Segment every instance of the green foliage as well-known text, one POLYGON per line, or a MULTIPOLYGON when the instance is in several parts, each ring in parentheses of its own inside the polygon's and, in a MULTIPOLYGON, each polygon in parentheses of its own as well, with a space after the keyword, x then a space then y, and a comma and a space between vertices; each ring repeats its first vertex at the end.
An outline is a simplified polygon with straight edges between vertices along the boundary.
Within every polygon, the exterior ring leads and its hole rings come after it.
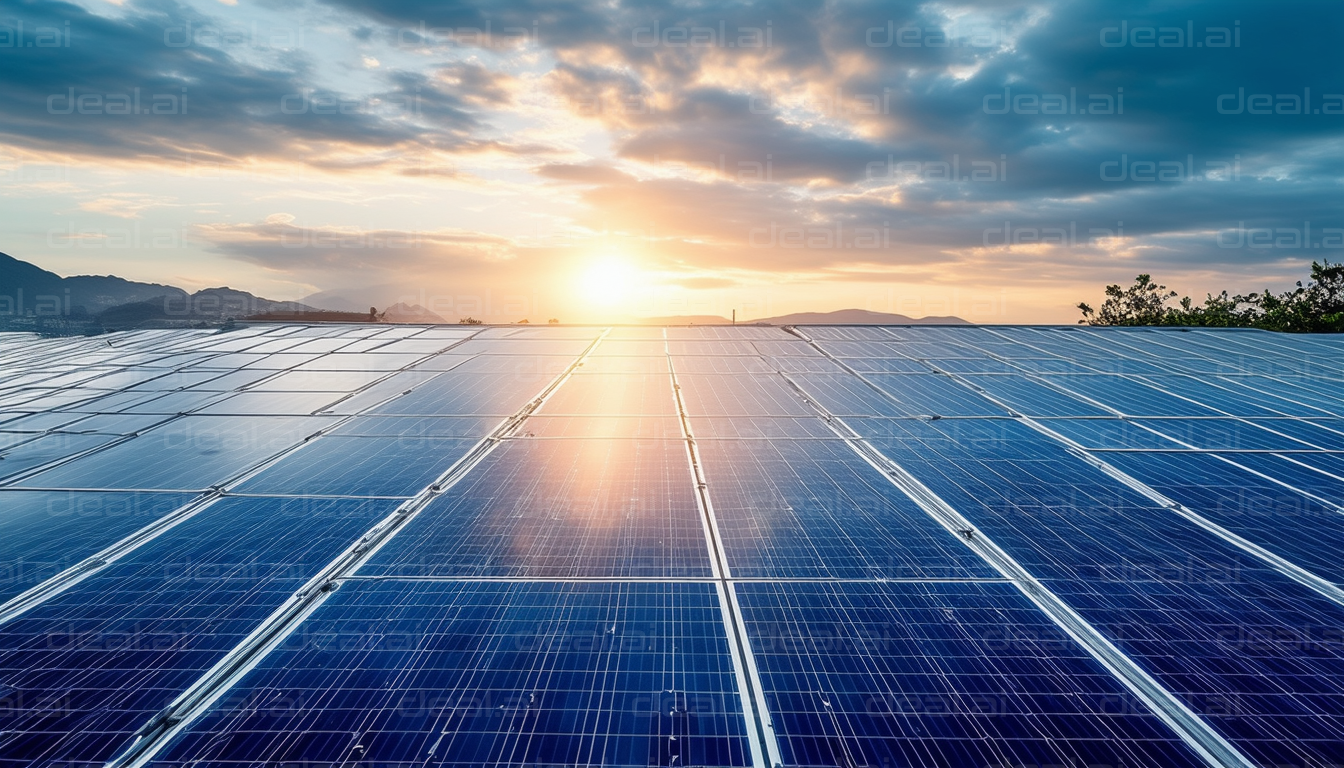
POLYGON ((469 316, 460 319, 458 324, 469 325, 480 325, 484 322, 480 320, 469 316))
POLYGON ((1344 265, 1325 262, 1312 264, 1310 281, 1305 286, 1299 281, 1294 289, 1276 295, 1270 291, 1232 296, 1225 291, 1217 295, 1208 294, 1202 305, 1197 306, 1190 297, 1182 297, 1174 308, 1166 303, 1178 294, 1153 282, 1148 274, 1137 275, 1135 284, 1127 288, 1116 285, 1106 286, 1106 299, 1098 311, 1084 302, 1077 305, 1084 317, 1078 322, 1101 326, 1179 326, 1202 327, 1247 327, 1297 333, 1344 332, 1344 265))
POLYGON ((1135 284, 1126 289, 1114 284, 1106 287, 1105 291, 1107 298, 1098 314, 1084 302, 1078 305, 1086 321, 1094 325, 1144 326, 1161 324, 1167 312, 1165 301, 1178 295, 1174 291, 1168 292, 1165 286, 1155 284, 1147 273, 1137 276, 1135 284))

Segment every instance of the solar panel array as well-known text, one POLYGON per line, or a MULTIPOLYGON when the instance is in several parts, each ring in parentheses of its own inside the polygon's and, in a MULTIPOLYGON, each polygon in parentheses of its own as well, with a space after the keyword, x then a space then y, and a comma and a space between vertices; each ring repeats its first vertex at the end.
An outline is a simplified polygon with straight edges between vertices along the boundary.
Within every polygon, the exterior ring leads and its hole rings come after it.
POLYGON ((1344 757, 1344 339, 1240 331, 998 327, 474 327, 253 325, 230 330, 139 331, 77 340, 0 335, 0 766, 303 766, 657 765, 770 766, 1328 766, 1344 757))

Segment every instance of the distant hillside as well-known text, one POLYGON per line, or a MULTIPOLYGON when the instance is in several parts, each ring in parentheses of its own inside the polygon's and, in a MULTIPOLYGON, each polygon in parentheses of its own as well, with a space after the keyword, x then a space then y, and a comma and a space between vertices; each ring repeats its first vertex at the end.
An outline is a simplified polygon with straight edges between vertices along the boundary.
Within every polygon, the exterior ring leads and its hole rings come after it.
POLYGON ((247 292, 222 287, 205 289, 189 295, 156 297, 149 300, 128 303, 109 308, 97 314, 96 318, 106 329, 123 329, 168 323, 206 323, 245 318, 261 315, 299 315, 321 311, 298 302, 278 302, 259 297, 247 292))
POLYGON ((913 318, 899 314, 875 312, 857 309, 845 309, 826 313, 814 312, 796 313, 750 321, 754 323, 766 323, 774 325, 828 324, 900 325, 923 324, 943 324, 970 325, 966 320, 952 316, 929 316, 921 318, 913 318))
POLYGON ((303 303, 274 301, 226 287, 210 288, 191 293, 173 286, 132 281, 114 276, 83 276, 63 277, 0 252, 0 322, 12 327, 17 323, 48 325, 55 322, 112 330, 155 326, 214 323, 261 314, 299 314, 319 311, 303 303))
POLYGON ((380 314, 380 318, 383 322, 396 323, 429 324, 443 324, 449 322, 442 317, 428 310, 417 304, 408 306, 404 303, 398 303, 389 307, 380 314))
POLYGON ((187 292, 173 286, 136 282, 113 276, 78 276, 66 278, 0 252, 0 313, 15 315, 34 314, 93 315, 115 306, 161 298, 185 299, 187 292))

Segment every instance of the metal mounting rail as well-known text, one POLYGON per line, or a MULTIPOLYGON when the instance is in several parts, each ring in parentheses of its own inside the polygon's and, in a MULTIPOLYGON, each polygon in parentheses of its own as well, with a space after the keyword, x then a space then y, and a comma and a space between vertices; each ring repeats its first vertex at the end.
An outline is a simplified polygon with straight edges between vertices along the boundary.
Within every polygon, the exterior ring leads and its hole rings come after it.
POLYGON ((689 418, 671 354, 665 339, 665 349, 678 419, 686 446, 689 466, 696 489, 697 502, 700 509, 723 617, 726 636, 729 641, 744 718, 748 726, 747 737, 751 749, 753 766, 778 766, 782 764, 781 753, 748 634, 742 616, 729 563, 713 508, 696 441, 691 430, 689 418))
MULTIPOLYGON (((1206 762, 1219 768, 1254 768, 1255 764, 1232 745, 1100 632, 959 512, 901 466, 892 460, 831 414, 786 374, 781 374, 848 445, 960 541, 1012 582, 1021 592, 1133 693, 1206 762)), ((802 339, 827 358, 859 378, 863 378, 811 339, 792 327, 785 327, 786 331, 802 339)))
POLYGON ((191 723, 201 715, 324 603, 345 576, 351 574, 432 501, 458 482, 480 463, 546 401, 549 397, 583 362, 608 333, 605 329, 571 365, 563 371, 539 394, 478 443, 434 482, 381 521, 327 565, 182 694, 148 721, 135 735, 135 739, 123 752, 107 762, 107 768, 138 768, 145 765, 191 723))

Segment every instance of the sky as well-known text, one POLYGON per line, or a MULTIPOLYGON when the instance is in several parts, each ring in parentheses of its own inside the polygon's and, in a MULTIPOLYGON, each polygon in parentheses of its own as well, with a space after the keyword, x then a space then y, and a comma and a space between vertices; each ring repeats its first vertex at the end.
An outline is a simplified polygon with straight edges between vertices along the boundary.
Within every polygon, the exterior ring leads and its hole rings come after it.
POLYGON ((1307 276, 1312 260, 1344 258, 1344 68, 1340 64, 1344 2, 697 2, 544 0, 92 0, 77 3, 0 0, 0 250, 61 274, 109 274, 197 289, 222 285, 334 309, 417 303, 451 320, 602 322, 654 316, 732 314, 741 319, 848 308, 995 323, 1073 323, 1078 301, 1099 302, 1104 285, 1146 273, 1184 293, 1282 289, 1307 276))

